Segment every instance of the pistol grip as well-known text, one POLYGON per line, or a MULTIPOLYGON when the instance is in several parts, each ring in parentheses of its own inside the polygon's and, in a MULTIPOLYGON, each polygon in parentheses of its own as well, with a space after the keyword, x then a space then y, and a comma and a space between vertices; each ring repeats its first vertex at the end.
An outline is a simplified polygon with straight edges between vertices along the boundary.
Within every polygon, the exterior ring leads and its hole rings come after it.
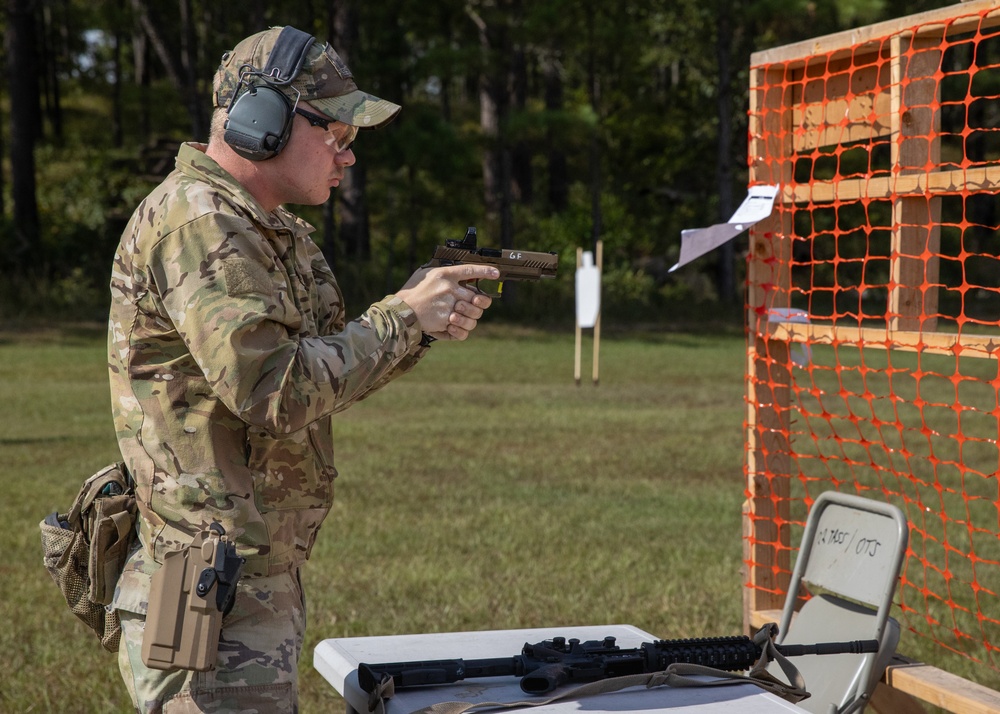
POLYGON ((525 693, 542 694, 550 692, 570 679, 565 666, 557 663, 543 666, 527 674, 521 679, 520 686, 525 693))

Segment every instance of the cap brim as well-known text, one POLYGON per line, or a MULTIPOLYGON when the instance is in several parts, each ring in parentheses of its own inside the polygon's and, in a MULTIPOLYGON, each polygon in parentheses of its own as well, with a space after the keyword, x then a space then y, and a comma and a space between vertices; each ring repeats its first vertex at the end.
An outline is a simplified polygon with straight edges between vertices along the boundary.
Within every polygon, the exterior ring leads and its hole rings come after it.
POLYGON ((402 109, 399 105, 379 98, 359 90, 355 90, 347 94, 335 97, 313 98, 308 100, 311 106, 338 121, 361 128, 373 128, 389 122, 402 109))

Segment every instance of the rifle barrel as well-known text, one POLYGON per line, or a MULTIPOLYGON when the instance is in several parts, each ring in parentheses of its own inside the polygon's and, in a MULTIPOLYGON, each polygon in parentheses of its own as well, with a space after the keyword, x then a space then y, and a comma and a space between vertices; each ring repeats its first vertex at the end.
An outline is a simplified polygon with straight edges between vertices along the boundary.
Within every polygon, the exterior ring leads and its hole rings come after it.
POLYGON ((811 644, 798 644, 776 645, 778 652, 786 656, 845 654, 857 654, 878 652, 879 646, 879 641, 874 639, 811 644))
POLYGON ((504 657, 500 658, 469 660, 457 659, 368 664, 363 663, 359 665, 358 672, 359 683, 366 692, 372 692, 385 675, 391 676, 397 689, 424 685, 449 684, 469 678, 500 676, 514 676, 518 674, 513 657, 504 657))

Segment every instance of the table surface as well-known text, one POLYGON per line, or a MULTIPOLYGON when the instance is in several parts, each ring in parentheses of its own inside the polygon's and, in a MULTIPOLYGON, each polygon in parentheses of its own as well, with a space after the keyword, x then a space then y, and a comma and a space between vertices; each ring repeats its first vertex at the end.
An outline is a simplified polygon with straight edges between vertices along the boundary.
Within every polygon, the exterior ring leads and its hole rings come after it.
MULTIPOLYGON (((357 676, 357 664, 442 659, 480 659, 517 655, 526 642, 534 643, 556 637, 577 638, 584 642, 614 636, 622 649, 630 649, 657 638, 630 625, 610 625, 471 632, 441 633, 331 639, 320 642, 314 650, 314 667, 345 699, 348 711, 366 713, 368 696, 360 687, 357 676)), ((725 687, 632 689, 529 708, 531 712, 543 713, 580 711, 605 712, 619 711, 640 712, 669 711, 673 714, 708 713, 746 714, 803 713, 802 709, 751 684, 739 684, 725 687)), ((402 714, 441 702, 522 701, 533 696, 522 692, 515 677, 492 677, 466 680, 447 685, 425 686, 399 690, 386 706, 386 714, 402 714)), ((558 691, 539 698, 552 697, 558 691)))

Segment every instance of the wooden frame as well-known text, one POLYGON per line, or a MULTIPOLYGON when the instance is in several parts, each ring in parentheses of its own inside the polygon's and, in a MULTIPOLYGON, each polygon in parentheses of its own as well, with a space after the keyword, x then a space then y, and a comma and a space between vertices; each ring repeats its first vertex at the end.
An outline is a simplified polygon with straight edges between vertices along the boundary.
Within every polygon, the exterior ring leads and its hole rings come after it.
MULTIPOLYGON (((744 504, 744 626, 747 631, 778 619, 789 583, 792 550, 789 507, 792 460, 788 438, 791 404, 792 349, 795 343, 852 342, 870 348, 1000 359, 1000 336, 937 332, 937 290, 923 286, 937 284, 942 194, 965 190, 1000 191, 1000 164, 952 169, 942 165, 941 154, 936 72, 941 63, 942 39, 982 27, 1000 26, 1000 0, 972 1, 757 53, 750 60, 749 184, 780 185, 775 214, 751 229, 747 301, 746 500, 744 504), (886 328, 768 320, 768 316, 792 307, 792 212, 781 207, 888 198, 893 200, 888 314, 886 328), (796 154, 824 146, 839 145, 875 137, 890 141, 890 170, 884 174, 795 183, 796 154)), ((935 668, 901 659, 888 670, 873 709, 896 712, 924 711, 917 699, 953 712, 1000 712, 1000 694, 935 668)))

